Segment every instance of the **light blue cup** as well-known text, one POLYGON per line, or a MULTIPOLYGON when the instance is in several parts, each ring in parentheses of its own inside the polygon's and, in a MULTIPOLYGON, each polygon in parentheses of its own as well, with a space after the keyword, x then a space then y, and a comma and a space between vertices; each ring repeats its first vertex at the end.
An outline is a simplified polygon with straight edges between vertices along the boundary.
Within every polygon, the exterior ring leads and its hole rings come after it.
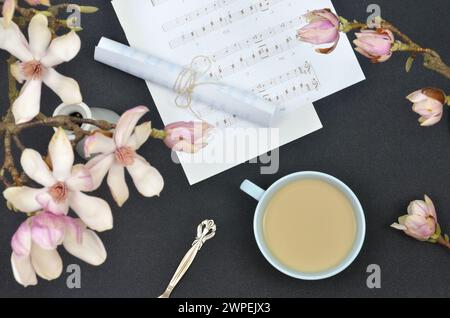
POLYGON ((349 187, 339 180, 334 177, 323 173, 306 171, 308 172, 300 172, 289 175, 277 181, 266 191, 256 185, 248 180, 243 181, 240 189, 258 201, 254 218, 254 232, 257 244, 262 253, 269 263, 281 272, 295 278, 305 280, 318 280, 328 278, 341 272, 345 269, 355 260, 361 249, 364 241, 366 228, 364 212, 360 203, 356 196, 349 187), (357 224, 357 230, 355 242, 351 250, 347 256, 341 263, 334 267, 325 271, 310 273, 297 271, 283 264, 271 253, 266 244, 263 233, 263 222, 264 212, 268 203, 276 192, 289 183, 295 181, 303 179, 314 179, 324 181, 338 189, 348 198, 353 207, 357 224))

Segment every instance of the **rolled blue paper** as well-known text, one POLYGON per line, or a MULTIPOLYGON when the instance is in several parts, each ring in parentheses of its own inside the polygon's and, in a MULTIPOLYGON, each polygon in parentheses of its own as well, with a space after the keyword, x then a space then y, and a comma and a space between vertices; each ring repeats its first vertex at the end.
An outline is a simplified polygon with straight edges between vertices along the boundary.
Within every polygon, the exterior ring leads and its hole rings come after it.
MULTIPOLYGON (((174 85, 179 78, 181 73, 186 70, 186 66, 178 65, 154 55, 147 54, 118 42, 103 37, 96 48, 94 58, 95 60, 145 80, 174 91, 174 85)), ((241 119, 253 122, 264 127, 271 127, 274 120, 279 110, 277 105, 269 102, 259 96, 247 91, 219 82, 215 82, 210 84, 196 85, 192 93, 192 99, 198 101, 218 110, 224 111, 236 116, 241 119)), ((202 83, 208 82, 208 79, 199 76, 198 83, 202 83)))

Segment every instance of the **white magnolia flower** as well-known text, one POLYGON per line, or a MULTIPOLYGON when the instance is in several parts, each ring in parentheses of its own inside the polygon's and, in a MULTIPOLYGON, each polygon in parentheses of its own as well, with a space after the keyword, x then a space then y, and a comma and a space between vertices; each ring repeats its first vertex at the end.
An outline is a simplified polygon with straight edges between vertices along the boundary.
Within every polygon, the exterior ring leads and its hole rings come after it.
POLYGON ((103 199, 87 195, 82 193, 93 190, 93 181, 89 170, 83 165, 74 165, 74 151, 64 130, 60 127, 53 137, 49 145, 49 154, 52 165, 51 171, 37 151, 30 149, 23 150, 21 161, 22 168, 28 177, 44 187, 39 189, 24 186, 20 187, 11 187, 4 191, 4 198, 17 209, 26 213, 35 212, 43 209, 57 215, 66 215, 70 208, 74 210, 86 225, 90 228, 97 231, 103 231, 111 229, 113 225, 112 213, 109 204, 103 199))
MULTIPOLYGON (((56 93, 64 103, 71 104, 81 103, 82 99, 78 83, 73 79, 59 74, 53 67, 71 60, 79 53, 81 42, 77 34, 73 31, 52 40, 52 35, 48 25, 48 18, 42 14, 37 14, 32 19, 28 27, 29 43, 18 26, 13 22, 6 28, 0 22, 0 49, 6 50, 21 61, 11 67, 11 71, 17 81, 21 83, 25 82, 21 90, 20 95, 13 104, 12 110, 17 124, 29 121, 39 113, 40 107, 41 87, 43 82, 56 93)), ((3 17, 0 21, 3 22, 3 17)))
POLYGON ((107 254, 102 242, 95 232, 86 228, 86 225, 79 219, 74 219, 65 215, 58 215, 48 212, 39 212, 37 215, 30 217, 24 222, 20 226, 14 235, 11 241, 11 245, 13 250, 11 257, 11 263, 14 276, 18 283, 26 287, 37 284, 37 279, 36 274, 46 280, 52 280, 57 278, 61 275, 63 267, 62 261, 57 249, 59 245, 63 245, 68 252, 91 265, 97 266, 102 264, 106 260, 107 254))
POLYGON ((148 197, 158 196, 164 187, 164 181, 158 170, 150 165, 145 158, 139 156, 136 152, 148 139, 152 130, 150 121, 137 126, 136 125, 139 120, 149 110, 144 106, 139 106, 125 112, 121 117, 117 124, 116 129, 112 139, 100 133, 96 133, 87 138, 85 142, 85 152, 87 156, 94 154, 100 154, 88 162, 86 166, 89 170, 93 178, 94 190, 99 187, 108 172, 107 182, 116 203, 121 206, 126 202, 129 196, 129 191, 125 179, 125 167, 128 171, 137 189, 143 196, 148 197))

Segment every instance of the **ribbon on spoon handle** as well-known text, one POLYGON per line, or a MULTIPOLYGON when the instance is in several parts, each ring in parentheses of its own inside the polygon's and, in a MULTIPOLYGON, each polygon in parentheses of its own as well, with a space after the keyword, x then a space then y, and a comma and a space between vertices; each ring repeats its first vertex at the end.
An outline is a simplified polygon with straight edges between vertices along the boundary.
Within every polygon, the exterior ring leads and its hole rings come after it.
POLYGON ((189 250, 185 255, 179 265, 176 271, 168 285, 164 293, 157 298, 169 298, 173 290, 187 271, 195 258, 198 252, 206 241, 214 237, 216 230, 216 226, 213 220, 206 220, 197 226, 197 234, 196 238, 192 244, 192 246, 189 250))

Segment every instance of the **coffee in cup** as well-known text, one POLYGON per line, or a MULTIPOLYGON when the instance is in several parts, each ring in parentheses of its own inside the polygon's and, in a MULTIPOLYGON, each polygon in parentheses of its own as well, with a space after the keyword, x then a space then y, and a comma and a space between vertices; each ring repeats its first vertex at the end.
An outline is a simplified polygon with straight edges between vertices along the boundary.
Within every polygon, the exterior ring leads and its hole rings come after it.
POLYGON ((354 260, 360 251, 365 237, 365 219, 363 210, 359 201, 351 189, 342 182, 334 177, 320 172, 307 171, 294 173, 283 178, 274 183, 268 190, 264 190, 248 180, 242 182, 241 189, 259 202, 255 212, 253 227, 257 244, 265 258, 278 270, 288 275, 299 279, 310 280, 324 279, 333 276, 347 268, 354 260))
POLYGON ((264 212, 263 221, 263 236, 269 250, 280 262, 297 271, 306 272, 320 272, 336 266, 349 254, 354 243, 356 235, 356 224, 355 213, 350 202, 344 194, 335 187, 324 181, 316 179, 303 179, 289 183, 278 190, 268 202, 264 212))

